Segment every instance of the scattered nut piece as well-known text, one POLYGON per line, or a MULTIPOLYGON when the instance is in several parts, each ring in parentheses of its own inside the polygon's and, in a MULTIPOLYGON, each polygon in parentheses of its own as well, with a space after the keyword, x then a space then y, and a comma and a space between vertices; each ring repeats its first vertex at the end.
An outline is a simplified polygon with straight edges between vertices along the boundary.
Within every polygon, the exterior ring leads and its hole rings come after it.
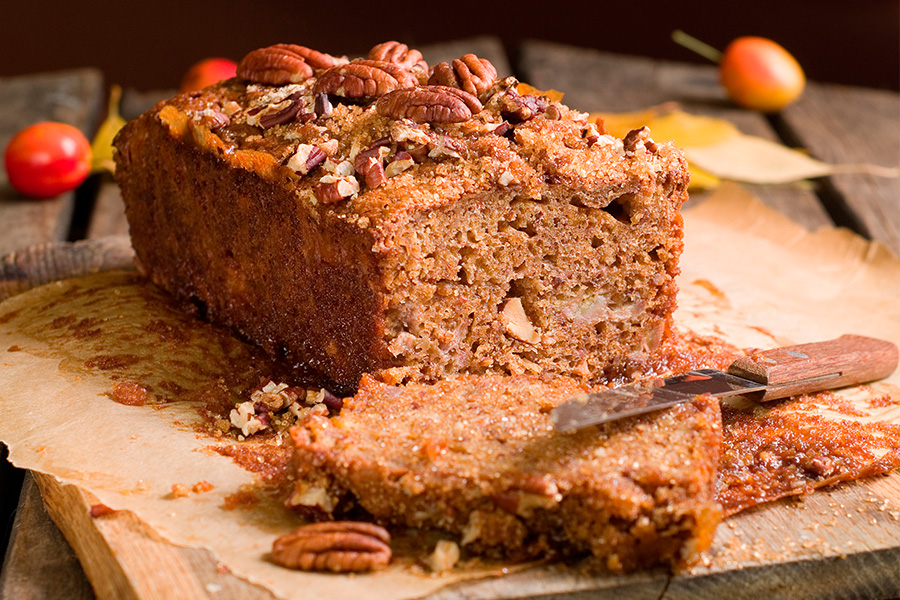
POLYGON ((333 108, 331 103, 326 93, 321 92, 316 94, 315 95, 315 100, 314 111, 317 116, 326 116, 331 115, 333 108))
POLYGON ((391 560, 390 537, 386 529, 370 523, 349 521, 336 521, 316 523, 299 527, 292 532, 274 540, 272 552, 272 557, 275 562, 285 567, 306 570, 341 572, 358 572, 371 570, 388 564, 391 560))
POLYGON ((346 176, 330 175, 326 175, 321 178, 319 183, 315 189, 316 198, 323 204, 334 204, 352 196, 358 193, 360 188, 357 179, 351 175, 346 176))
POLYGON ((299 144, 295 153, 290 156, 285 163, 287 167, 302 175, 306 175, 316 167, 323 163, 327 158, 327 154, 321 149, 315 146, 304 144, 299 144))
POLYGON ((653 153, 657 151, 657 146, 650 137, 650 129, 646 126, 629 131, 623 139, 623 145, 626 154, 633 154, 642 148, 647 150, 648 152, 653 153))
POLYGON ((523 342, 530 344, 537 344, 540 340, 540 334, 536 331, 531 322, 526 314, 520 298, 513 297, 506 300, 503 305, 501 311, 501 319, 508 333, 515 338, 523 342))
POLYGON ((507 169, 502 173, 498 179, 498 182, 500 185, 505 187, 511 184, 519 183, 516 177, 507 169))
POLYGON ((373 156, 368 156, 360 160, 355 161, 356 167, 356 171, 363 177, 366 184, 370 189, 374 189, 385 183, 387 179, 383 163, 377 158, 373 156))
POLYGON ((514 88, 510 88, 501 95, 499 100, 500 104, 500 112, 504 119, 514 124, 526 121, 544 112, 548 108, 549 104, 546 98, 529 95, 520 95, 514 88))
POLYGON ((424 561, 431 571, 439 573, 451 570, 459 560, 460 556, 460 550, 459 546, 456 542, 448 540, 439 540, 436 545, 433 551, 424 561))
POLYGON ((390 178, 395 176, 415 165, 415 162, 410 154, 404 151, 398 151, 385 168, 385 173, 386 177, 390 178))
POLYGON ((229 417, 231 424, 240 431, 246 437, 263 430, 268 427, 267 420, 267 415, 263 418, 256 414, 255 404, 252 400, 239 404, 235 409, 231 409, 229 417))
POLYGON ((295 92, 286 98, 284 102, 285 106, 276 112, 266 113, 259 118, 259 125, 264 129, 268 129, 277 125, 281 125, 293 121, 303 107, 303 103, 300 98, 300 92, 295 92))

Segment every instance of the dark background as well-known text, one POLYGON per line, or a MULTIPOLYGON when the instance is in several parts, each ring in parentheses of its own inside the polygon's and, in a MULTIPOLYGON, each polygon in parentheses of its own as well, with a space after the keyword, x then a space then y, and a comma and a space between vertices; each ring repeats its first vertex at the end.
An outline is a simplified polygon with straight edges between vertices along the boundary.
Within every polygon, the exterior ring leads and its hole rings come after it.
POLYGON ((481 35, 497 35, 514 58, 517 43, 524 39, 542 39, 602 50, 693 62, 706 62, 670 41, 671 30, 679 28, 721 49, 735 36, 758 35, 775 39, 797 57, 810 79, 898 90, 900 86, 900 3, 896 0, 758 0, 751 2, 688 2, 649 0, 616 2, 543 0, 500 4, 443 0, 427 2, 404 0, 360 2, 246 1, 190 2, 182 0, 73 2, 8 0, 0 16, 0 77, 73 67, 94 66, 102 69, 108 82, 142 90, 176 88, 185 70, 194 62, 213 55, 238 60, 251 49, 279 42, 297 43, 334 54, 363 55, 373 44, 392 39, 415 45, 481 35))

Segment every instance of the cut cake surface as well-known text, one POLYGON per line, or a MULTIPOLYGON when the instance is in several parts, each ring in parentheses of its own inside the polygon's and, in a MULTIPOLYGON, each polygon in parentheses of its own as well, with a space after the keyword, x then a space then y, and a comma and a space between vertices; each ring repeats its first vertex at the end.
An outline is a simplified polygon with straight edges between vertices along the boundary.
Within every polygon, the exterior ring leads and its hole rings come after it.
POLYGON ((678 566, 692 563, 710 543, 721 513, 714 494, 722 434, 718 401, 706 396, 668 410, 567 434, 554 432, 548 412, 559 402, 586 389, 568 378, 546 383, 529 376, 460 376, 429 385, 388 386, 364 376, 359 392, 345 401, 339 417, 311 416, 291 430, 297 483, 287 503, 296 510, 318 517, 339 517, 358 505, 383 524, 439 529, 452 533, 463 548, 491 557, 520 559, 557 554, 586 553, 615 571, 665 564, 678 566))

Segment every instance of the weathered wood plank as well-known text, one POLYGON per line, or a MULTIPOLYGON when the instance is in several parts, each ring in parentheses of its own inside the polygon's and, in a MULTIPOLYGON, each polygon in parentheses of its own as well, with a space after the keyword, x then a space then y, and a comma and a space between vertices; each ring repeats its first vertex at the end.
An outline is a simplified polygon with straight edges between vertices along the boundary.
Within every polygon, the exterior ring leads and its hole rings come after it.
MULTIPOLYGON (((12 136, 23 127, 45 120, 66 122, 80 128, 90 139, 103 99, 103 82, 100 72, 91 68, 64 72, 0 79, 0 147, 5 148, 12 136)), ((9 185, 4 169, 0 174, 0 256, 21 247, 42 242, 67 239, 74 202, 74 193, 67 193, 53 199, 40 201, 22 199, 9 185)))
MULTIPOLYGON (((556 89, 565 93, 564 102, 571 107, 585 111, 626 112, 676 101, 688 112, 723 118, 733 123, 745 133, 773 140, 778 138, 765 116, 739 109, 728 103, 718 82, 716 67, 655 60, 633 56, 626 56, 538 41, 529 41, 522 45, 518 69, 523 79, 541 89, 556 89)), ((834 224, 816 196, 811 190, 795 186, 758 186, 751 191, 765 203, 811 230, 834 224)))
POLYGON ((48 517, 38 488, 30 474, 26 474, 14 524, 8 552, 9 560, 5 563, 0 581, 0 598, 22 600, 41 600, 51 598, 68 598, 72 600, 92 600, 94 595, 90 584, 82 572, 78 559, 55 524, 48 517))
MULTIPOLYGON (((814 83, 809 84, 800 100, 785 111, 782 117, 789 136, 816 157, 832 164, 866 163, 900 169, 900 94, 887 91, 814 83)), ((859 219, 864 230, 871 238, 882 242, 900 255, 900 177, 883 177, 862 173, 847 173, 833 176, 824 181, 823 197, 828 201, 842 203, 859 219)), ((844 206, 837 206, 839 212, 844 206)))
POLYGON ((87 230, 87 238, 94 239, 110 236, 119 236, 128 235, 129 231, 124 206, 118 186, 110 178, 101 182, 95 201, 92 215, 87 230))
POLYGON ((91 517, 91 506, 98 504, 97 500, 77 487, 59 484, 52 476, 34 473, 49 514, 58 525, 74 548, 98 598, 102 600, 132 599, 137 600, 214 598, 218 600, 273 600, 272 594, 231 574, 225 569, 220 569, 214 557, 206 550, 181 548, 167 543, 142 521, 126 510, 91 517))

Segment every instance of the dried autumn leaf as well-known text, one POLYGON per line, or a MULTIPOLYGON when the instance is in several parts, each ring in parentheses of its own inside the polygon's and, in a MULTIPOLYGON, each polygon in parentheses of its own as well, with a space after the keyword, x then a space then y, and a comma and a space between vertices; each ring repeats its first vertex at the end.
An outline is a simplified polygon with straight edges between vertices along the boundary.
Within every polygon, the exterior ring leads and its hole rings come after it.
POLYGON ((717 188, 721 184, 721 180, 716 176, 706 172, 689 163, 690 180, 689 185, 689 191, 710 190, 717 188))
POLYGON ((618 113, 595 112, 589 113, 589 121, 602 120, 607 132, 622 139, 630 130, 641 128, 657 117, 677 110, 677 103, 666 103, 638 111, 618 113))
POLYGON ((804 153, 758 137, 739 135, 715 143, 700 145, 687 145, 682 148, 690 164, 698 167, 720 178, 755 184, 782 184, 844 172, 863 172, 884 177, 896 177, 900 174, 899 170, 873 165, 832 165, 815 159, 804 153))
POLYGON ((541 90, 529 84, 520 82, 516 87, 516 91, 521 95, 545 96, 554 102, 561 102, 564 95, 563 93, 554 89, 546 90, 541 90))
MULTIPOLYGON (((600 118, 608 132, 618 137, 624 137, 629 131, 646 125, 650 128, 652 137, 656 142, 671 141, 677 146, 700 145, 718 142, 728 138, 741 135, 738 129, 730 122, 720 119, 704 116, 693 115, 677 109, 677 104, 667 103, 640 111, 625 113, 591 113, 590 118, 600 118)), ((690 189, 694 191, 702 189, 711 189, 718 186, 719 178, 693 164, 688 164, 691 175, 690 189)))
POLYGON ((115 165, 113 158, 113 139, 125 122, 119 113, 119 103, 121 96, 121 88, 117 85, 112 85, 110 91, 107 116, 98 129, 91 143, 92 155, 91 172, 99 172, 104 170, 114 173, 115 165))

